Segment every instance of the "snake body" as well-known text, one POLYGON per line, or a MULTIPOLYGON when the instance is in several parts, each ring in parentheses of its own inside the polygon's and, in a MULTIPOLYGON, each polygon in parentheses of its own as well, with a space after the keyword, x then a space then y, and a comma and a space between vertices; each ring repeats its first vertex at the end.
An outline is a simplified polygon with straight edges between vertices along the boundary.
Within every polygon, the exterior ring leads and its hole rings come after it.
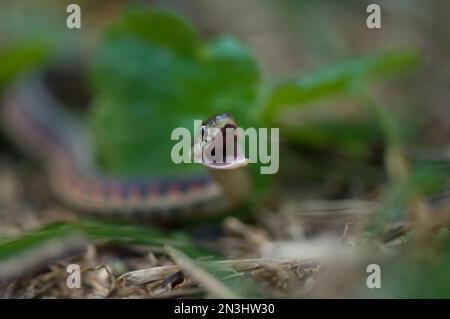
MULTIPOLYGON (((12 89, 7 96, 2 109, 3 126, 11 139, 28 153, 44 162, 49 172, 50 184, 56 195, 63 201, 80 210, 104 214, 110 214, 140 219, 159 220, 174 220, 181 217, 197 217, 222 212, 232 204, 225 189, 205 172, 204 174, 145 178, 128 178, 104 175, 94 166, 83 126, 60 107, 58 103, 46 89, 41 81, 35 79, 27 81, 12 89)), ((243 185, 244 175, 235 175, 243 185)), ((225 171, 224 176, 231 174, 225 171)))

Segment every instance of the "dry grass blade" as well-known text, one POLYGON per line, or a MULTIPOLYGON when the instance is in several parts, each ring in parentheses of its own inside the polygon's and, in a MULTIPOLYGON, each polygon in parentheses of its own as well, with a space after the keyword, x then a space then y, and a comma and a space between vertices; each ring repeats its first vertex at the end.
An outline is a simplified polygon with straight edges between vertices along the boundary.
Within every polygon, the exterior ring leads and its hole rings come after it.
POLYGON ((341 218, 354 216, 355 217, 362 217, 371 215, 377 207, 377 203, 368 201, 358 200, 353 199, 351 200, 307 200, 288 203, 287 208, 294 214, 301 217, 322 218, 341 218))
MULTIPOLYGON (((199 265, 208 265, 208 267, 215 267, 219 268, 226 267, 230 267, 239 272, 249 272, 269 267, 291 268, 292 266, 296 266, 304 268, 317 268, 317 263, 309 260, 279 259, 256 258, 254 259, 246 259, 230 260, 216 261, 198 262, 199 265)), ((179 265, 166 265, 168 266, 163 266, 137 270, 126 273, 119 277, 118 280, 124 282, 134 285, 143 285, 148 283, 162 280, 168 276, 180 270, 179 265)))
POLYGON ((125 283, 129 283, 135 285, 141 285, 157 281, 162 280, 168 276, 178 271, 179 271, 179 267, 175 265, 168 265, 164 266, 142 269, 138 270, 129 272, 124 274, 117 279, 118 282, 125 283))
POLYGON ((217 298, 228 299, 235 299, 240 297, 234 293, 219 280, 198 265, 191 259, 187 256, 181 252, 171 247, 164 247, 172 259, 179 267, 181 271, 188 275, 205 289, 213 296, 217 298))

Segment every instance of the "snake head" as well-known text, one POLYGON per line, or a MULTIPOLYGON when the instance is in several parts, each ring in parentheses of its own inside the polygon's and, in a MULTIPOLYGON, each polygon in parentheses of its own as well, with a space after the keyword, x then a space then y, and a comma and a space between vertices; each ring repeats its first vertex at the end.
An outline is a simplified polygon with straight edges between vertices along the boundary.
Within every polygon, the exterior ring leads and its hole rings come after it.
POLYGON ((244 155, 241 142, 241 132, 231 114, 227 113, 222 113, 212 117, 206 121, 203 121, 198 130, 194 142, 194 156, 196 161, 209 168, 216 169, 227 170, 234 169, 246 166, 248 162, 244 155))

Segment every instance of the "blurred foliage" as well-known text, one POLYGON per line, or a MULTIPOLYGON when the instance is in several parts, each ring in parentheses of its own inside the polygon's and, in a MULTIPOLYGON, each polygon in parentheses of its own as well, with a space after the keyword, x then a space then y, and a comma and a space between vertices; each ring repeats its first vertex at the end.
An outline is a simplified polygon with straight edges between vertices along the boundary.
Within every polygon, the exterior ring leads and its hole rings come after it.
POLYGON ((381 235, 385 230, 386 226, 407 218, 408 211, 411 210, 410 204, 417 200, 421 200, 428 196, 441 192, 446 188, 448 177, 448 168, 424 163, 417 163, 412 165, 409 175, 402 183, 389 185, 380 198, 380 204, 375 213, 368 226, 368 231, 371 237, 381 235))
POLYGON ((280 123, 276 125, 282 126, 282 133, 284 138, 295 143, 305 146, 309 146, 318 149, 335 152, 348 158, 363 158, 367 156, 373 144, 380 141, 382 135, 380 129, 372 119, 362 114, 359 116, 349 117, 344 120, 341 118, 333 118, 333 114, 319 118, 315 118, 304 122, 300 125, 293 125, 289 123, 280 123))
MULTIPOLYGON (((174 165, 170 158, 170 151, 174 142, 170 140, 170 132, 177 127, 188 127, 193 134, 193 120, 207 118, 219 112, 231 112, 242 127, 263 125, 281 127, 282 138, 295 143, 302 143, 333 150, 349 155, 364 154, 371 143, 381 137, 386 145, 385 163, 394 183, 387 185, 380 198, 380 204, 367 230, 370 237, 382 235, 388 225, 405 218, 415 200, 442 190, 447 182, 448 168, 404 162, 402 151, 402 124, 388 107, 375 98, 369 89, 373 81, 414 69, 420 61, 418 53, 410 50, 395 50, 359 57, 272 85, 260 81, 259 73, 253 57, 232 37, 223 37, 210 41, 203 40, 189 23, 174 13, 138 7, 130 9, 116 22, 107 29, 102 42, 92 62, 89 75, 94 97, 88 116, 88 122, 98 149, 98 158, 103 168, 113 173, 142 176, 151 172, 178 174, 182 171, 200 168, 193 165, 174 165), (363 117, 346 118, 334 116, 343 110, 331 102, 326 115, 300 123, 286 121, 286 111, 293 110, 301 114, 309 109, 316 111, 320 101, 341 96, 350 98, 360 106, 363 117)), ((88 239, 156 246, 170 245, 193 257, 215 254, 193 244, 189 237, 175 232, 167 233, 151 228, 94 221, 82 221, 74 223, 61 223, 49 225, 41 229, 27 232, 18 238, 0 240, 0 262, 70 233, 81 234, 88 239)), ((450 293, 447 283, 449 279, 450 250, 447 243, 442 249, 443 255, 432 263, 408 257, 389 262, 383 268, 383 297, 449 297, 450 293)), ((4 87, 21 74, 45 63, 55 49, 49 42, 34 34, 46 33, 26 21, 23 28, 27 32, 32 29, 33 34, 0 49, 0 87, 4 87)), ((204 269, 230 287, 250 290, 239 295, 254 295, 253 287, 242 284, 240 277, 229 277, 230 269, 204 269)), ((0 14, 3 21, 16 19, 4 12, 0 14)), ((67 36, 55 32, 54 38, 62 39, 67 36)), ((71 41, 60 41, 60 47, 71 41)))
POLYGON ((324 149, 331 149, 350 157, 359 157, 367 155, 371 145, 381 139, 390 144, 396 139, 400 138, 398 123, 394 118, 392 112, 387 110, 374 100, 367 97, 370 84, 377 79, 383 79, 415 68, 420 60, 417 52, 410 50, 392 50, 372 55, 353 58, 347 61, 332 65, 298 79, 291 80, 275 85, 263 110, 262 116, 266 122, 283 128, 282 132, 286 138, 295 142, 324 149), (354 112, 344 118, 345 110, 330 103, 327 109, 319 113, 320 117, 309 118, 300 124, 283 123, 282 116, 286 111, 295 109, 300 115, 316 107, 318 102, 332 98, 344 97, 348 99, 355 100, 360 107, 361 112, 354 112))
POLYGON ((450 298, 450 287, 448 283, 450 282, 450 239, 448 229, 443 229, 432 236, 425 246, 417 246, 417 242, 413 245, 406 246, 402 253, 394 258, 390 258, 381 264, 381 287, 378 289, 363 289, 358 297, 371 298, 450 298))
POLYGON ((300 79, 296 79, 277 85, 274 89, 264 110, 264 116, 269 122, 273 119, 274 113, 283 108, 295 106, 303 106, 312 101, 317 99, 329 97, 338 94, 351 94, 355 85, 361 85, 361 82, 365 83, 404 71, 409 70, 417 65, 419 58, 417 52, 406 50, 395 50, 353 59, 330 66, 309 75, 304 76, 300 79))
POLYGON ((80 49, 80 44, 82 36, 82 32, 76 32, 60 25, 66 22, 61 13, 65 14, 65 6, 61 3, 55 6, 48 2, 37 4, 35 1, 27 0, 21 1, 8 1, 0 3, 0 90, 17 80, 19 75, 28 73, 47 66, 72 55, 80 49))
POLYGON ((154 228, 108 222, 104 221, 83 220, 78 222, 62 222, 47 225, 39 229, 28 231, 21 235, 15 238, 3 238, 0 243, 0 262, 9 258, 13 258, 22 253, 44 245, 53 239, 57 240, 71 234, 77 234, 85 237, 90 240, 99 240, 124 244, 134 244, 154 246, 162 248, 165 244, 181 249, 190 256, 195 257, 208 255, 217 257, 217 253, 211 251, 200 247, 193 243, 187 235, 175 232, 166 233, 160 230, 154 228))
MULTIPOLYGON (((366 95, 361 94, 374 80, 387 77, 413 68, 420 61, 417 52, 406 50, 393 50, 369 56, 354 58, 342 63, 329 66, 311 74, 273 85, 260 82, 255 60, 234 38, 226 37, 207 42, 202 40, 191 25, 182 18, 171 12, 158 9, 147 9, 139 7, 130 9, 117 21, 106 30, 103 40, 91 65, 90 76, 94 97, 88 117, 89 123, 97 148, 97 157, 102 167, 112 173, 141 176, 152 174, 177 174, 181 172, 200 169, 195 165, 175 165, 170 158, 170 152, 174 142, 170 140, 170 132, 177 127, 187 127, 193 132, 193 119, 204 119, 221 112, 231 112, 241 127, 278 126, 283 139, 336 151, 349 157, 366 156, 374 142, 384 139, 387 144, 400 139, 396 121, 388 110, 374 101, 367 102, 366 95), (326 115, 301 125, 289 124, 279 118, 286 109, 304 110, 315 109, 313 102, 340 95, 354 98, 361 105, 360 116, 345 118, 335 115, 342 111, 337 107, 331 110, 326 115)), ((257 200, 271 180, 270 176, 254 174, 256 187, 253 198, 257 200)), ((259 168, 258 164, 250 166, 255 170, 259 168)), ((389 158, 399 158, 389 154, 389 158)))
POLYGON ((52 50, 51 44, 42 39, 35 39, 33 40, 25 41, 15 45, 11 45, 0 50, 0 89, 12 81, 20 74, 42 65, 47 62, 52 50))
POLYGON ((18 238, 10 239, 12 238, 2 238, 0 245, 0 260, 6 260, 36 247, 40 246, 44 243, 48 242, 55 238, 61 238, 61 237, 75 233, 73 229, 69 229, 59 224, 55 225, 49 225, 39 230, 33 231, 29 231, 23 234, 18 238))
POLYGON ((252 120, 249 114, 257 95, 258 73, 253 60, 234 38, 222 38, 209 42, 203 42, 189 24, 174 14, 157 10, 145 10, 135 8, 126 12, 123 17, 107 30, 102 44, 93 62, 91 70, 91 81, 95 97, 89 116, 90 125, 97 145, 100 161, 106 169, 114 172, 141 175, 150 172, 170 173, 174 170, 192 168, 192 166, 175 165, 170 158, 170 151, 173 143, 170 139, 170 132, 177 127, 190 128, 193 135, 193 119, 206 119, 217 113, 224 112, 231 112, 242 126, 248 125, 252 120))
POLYGON ((403 298, 450 298, 450 285, 447 284, 450 282, 450 243, 448 232, 444 236, 448 238, 442 239, 444 246, 442 249, 442 254, 435 260, 416 260, 413 258, 393 262, 392 265, 387 265, 388 272, 386 277, 386 297, 403 298))
POLYGON ((165 173, 193 167, 173 164, 169 157, 172 144, 167 134, 174 128, 179 126, 192 128, 193 119, 204 119, 220 112, 231 112, 242 127, 259 124, 280 126, 283 138, 320 147, 332 147, 344 154, 365 154, 369 144, 380 136, 376 118, 357 118, 344 121, 329 116, 323 121, 312 121, 303 125, 289 125, 275 120, 282 110, 293 107, 300 109, 313 104, 311 102, 338 94, 352 96, 355 86, 369 85, 371 81, 414 68, 418 61, 418 53, 406 50, 396 50, 354 59, 324 68, 310 75, 272 86, 265 86, 260 82, 254 60, 233 38, 223 38, 209 42, 202 41, 190 25, 177 15, 166 11, 131 9, 117 22, 107 30, 102 44, 92 65, 91 76, 95 97, 89 116, 89 120, 98 149, 98 157, 104 168, 113 172, 140 175, 153 171, 165 173))

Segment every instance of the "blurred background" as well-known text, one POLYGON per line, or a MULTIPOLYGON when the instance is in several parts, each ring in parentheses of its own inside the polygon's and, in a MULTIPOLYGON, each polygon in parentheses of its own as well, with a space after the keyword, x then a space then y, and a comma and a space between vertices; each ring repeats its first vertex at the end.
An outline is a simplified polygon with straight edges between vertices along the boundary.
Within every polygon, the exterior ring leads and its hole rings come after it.
MULTIPOLYGON (((66 6, 74 1, 24 1, 0 0, 0 91, 3 96, 30 73, 40 73, 60 103, 83 123, 94 147, 94 156, 100 168, 109 173, 131 176, 148 176, 179 173, 190 168, 174 166, 169 160, 170 149, 169 132, 176 126, 191 127, 193 118, 205 118, 217 111, 231 111, 243 126, 280 127, 280 172, 274 176, 255 176, 255 191, 248 205, 234 217, 162 231, 161 238, 180 232, 194 243, 218 251, 222 258, 232 260, 249 258, 292 259, 292 263, 274 265, 287 273, 256 276, 263 284, 249 294, 235 283, 229 285, 243 296, 316 297, 380 296, 385 297, 450 297, 447 239, 447 216, 450 212, 445 190, 448 185, 450 120, 450 3, 436 0, 427 2, 415 0, 377 1, 381 8, 381 29, 368 29, 366 7, 374 1, 353 0, 341 1, 254 0, 76 1, 81 8, 81 29, 68 29, 66 6), (387 270, 382 289, 374 291, 365 288, 365 266, 369 260, 384 264, 387 270), (179 16, 183 24, 178 28, 146 22, 146 11, 155 9, 179 16), (425 275, 439 270, 444 280, 430 281, 425 290, 419 285, 425 275), (411 273, 402 271, 412 261, 411 273), (134 33, 147 36, 135 41, 134 33)), ((20 147, 4 134, 0 137, 0 238, 23 240, 22 235, 55 222, 80 220, 79 213, 54 198, 48 186, 47 176, 41 165, 20 152, 20 147)), ((109 265, 114 277, 136 269, 170 264, 170 259, 142 243, 139 247, 106 248, 90 242, 89 249, 78 256, 79 262, 90 266, 109 265)), ((15 288, 1 290, 4 297, 28 296, 84 297, 104 293, 94 283, 74 296, 71 290, 55 288, 30 293, 26 287, 43 285, 41 277, 25 277, 18 278, 15 288)), ((136 284, 133 296, 158 294, 162 292, 136 284)), ((59 280, 62 272, 54 267, 41 270, 40 274, 55 273, 53 280, 59 280)), ((0 258, 19 258, 0 244, 0 258)), ((89 278, 90 282, 107 280, 98 274, 89 278)), ((114 232, 113 226, 100 224, 100 228, 114 232)))

